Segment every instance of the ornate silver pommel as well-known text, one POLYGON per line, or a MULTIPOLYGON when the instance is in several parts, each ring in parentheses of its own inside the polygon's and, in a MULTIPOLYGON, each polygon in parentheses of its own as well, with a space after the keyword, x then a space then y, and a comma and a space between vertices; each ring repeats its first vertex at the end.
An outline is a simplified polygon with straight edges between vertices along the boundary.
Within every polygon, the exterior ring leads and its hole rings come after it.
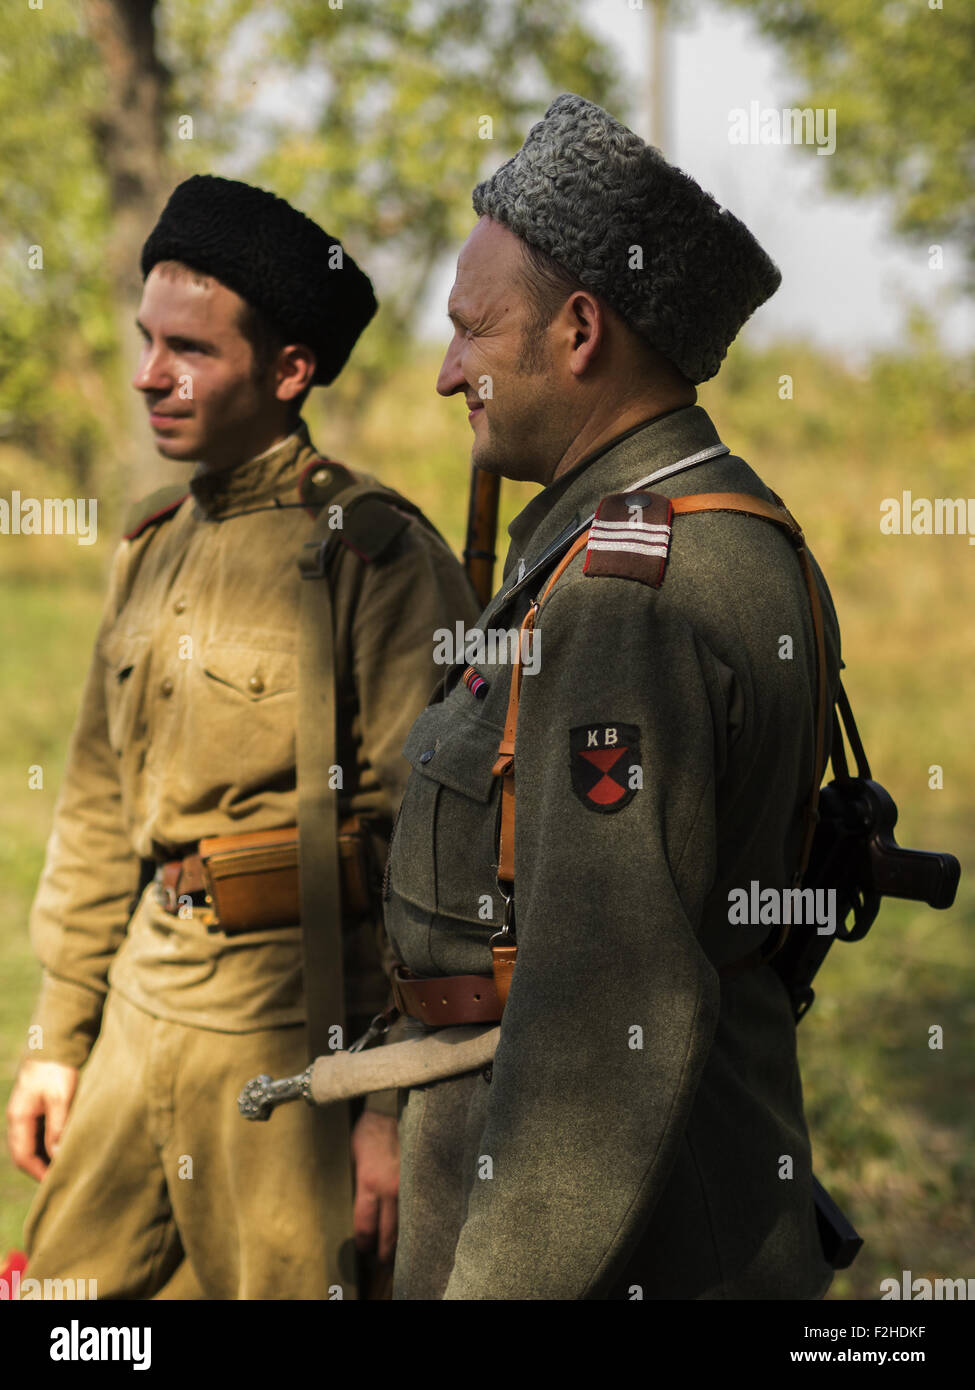
POLYGON ((261 1074, 245 1084, 238 1099, 238 1107, 242 1116, 250 1120, 261 1121, 268 1120, 274 1107, 282 1103, 300 1098, 312 1105, 311 1089, 312 1063, 301 1074, 275 1081, 269 1074, 261 1074))

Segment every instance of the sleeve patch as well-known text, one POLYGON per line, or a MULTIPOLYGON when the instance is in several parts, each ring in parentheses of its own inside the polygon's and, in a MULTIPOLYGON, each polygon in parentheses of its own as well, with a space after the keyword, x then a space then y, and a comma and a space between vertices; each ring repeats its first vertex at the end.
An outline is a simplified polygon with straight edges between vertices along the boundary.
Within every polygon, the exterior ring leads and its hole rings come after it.
POLYGON ((656 493, 641 491, 633 493, 613 494, 602 499, 590 529, 583 574, 589 577, 616 577, 632 579, 656 588, 662 583, 670 546, 673 509, 670 499, 656 493))
POLYGON ((573 792, 588 810, 600 813, 615 813, 630 803, 643 784, 643 775, 639 727, 619 722, 574 727, 570 729, 570 766, 573 792))

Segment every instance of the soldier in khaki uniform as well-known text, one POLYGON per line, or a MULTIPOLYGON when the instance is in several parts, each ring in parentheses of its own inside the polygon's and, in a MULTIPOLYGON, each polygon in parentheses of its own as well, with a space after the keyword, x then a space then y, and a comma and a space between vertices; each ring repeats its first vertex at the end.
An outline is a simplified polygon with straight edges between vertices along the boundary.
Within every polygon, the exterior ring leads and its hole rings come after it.
MULTIPOLYGON (((456 330, 437 382, 440 394, 466 397, 479 467, 545 485, 513 524, 503 586, 477 622, 485 635, 483 660, 469 648, 411 732, 404 751, 413 765, 390 854, 385 921, 402 964, 396 989, 402 1010, 430 1026, 502 1020, 494 1066, 405 1091, 400 1130, 404 1177, 394 1296, 407 1299, 820 1298, 832 1279, 818 1241, 791 1005, 767 955, 768 923, 732 921, 728 895, 753 883, 785 891, 794 880, 813 781, 818 669, 813 613, 794 546, 779 527, 727 511, 680 515, 680 497, 727 492, 775 510, 774 497, 696 403, 695 384, 713 376, 743 321, 778 287, 779 273, 744 226, 608 114, 576 96, 560 96, 517 155, 474 192, 479 221, 462 249, 448 309, 456 330), (512 704, 512 648, 489 637, 519 627, 530 612, 518 704, 512 704)), ((822 576, 811 570, 824 615, 826 688, 836 691, 840 635, 822 576)))
MULTIPOLYGON (((21 1069, 8 1114, 12 1156, 42 1182, 26 1226, 29 1275, 95 1279, 99 1297, 321 1298, 355 1293, 320 1160, 320 1116, 296 1105, 272 1128, 244 1124, 235 1104, 242 1083, 257 1070, 299 1070, 308 1060, 301 929, 292 916, 250 930, 229 919, 214 924, 192 870, 196 846, 207 837, 281 830, 296 825, 299 555, 313 533, 321 499, 357 477, 317 456, 298 411, 311 385, 333 381, 375 308, 371 285, 334 239, 273 195, 227 180, 196 177, 177 188, 142 253, 146 282, 139 320, 146 346, 133 385, 144 394, 160 454, 197 464, 183 499, 150 498, 118 549, 30 926, 44 974, 31 1051, 21 1069)), ((399 753, 407 730, 438 680, 430 633, 472 613, 473 597, 459 564, 433 529, 393 495, 378 514, 395 520, 389 545, 339 541, 327 580, 334 619, 334 669, 321 716, 335 718, 341 813, 360 817, 376 841, 389 831, 409 769, 399 753)), ((370 1097, 354 1131, 357 1242, 389 1260, 395 1240, 397 1165, 393 1095, 370 1097)), ((386 1001, 380 925, 368 909, 344 918, 346 1005, 350 1029, 360 1028, 386 1001)))

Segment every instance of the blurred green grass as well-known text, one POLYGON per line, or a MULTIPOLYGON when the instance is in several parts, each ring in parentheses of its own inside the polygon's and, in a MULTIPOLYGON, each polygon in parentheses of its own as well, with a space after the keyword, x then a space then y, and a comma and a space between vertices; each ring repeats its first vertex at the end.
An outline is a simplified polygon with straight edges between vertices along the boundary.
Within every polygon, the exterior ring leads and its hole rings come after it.
MULTIPOLYGON (((726 443, 748 460, 795 512, 831 585, 843 632, 847 686, 875 773, 900 805, 897 839, 910 847, 952 850, 963 862, 957 906, 948 913, 888 902, 865 943, 835 946, 818 979, 819 998, 798 1032, 805 1098, 818 1175, 861 1231, 867 1244, 851 1270, 837 1276, 830 1297, 877 1299, 881 1279, 909 1268, 915 1275, 963 1277, 972 1271, 975 1118, 971 1107, 975 1013, 974 886, 975 746, 970 730, 975 644, 975 553, 964 536, 884 536, 879 529, 881 499, 909 489, 917 496, 967 496, 972 489, 975 421, 972 363, 944 359, 920 330, 906 349, 853 371, 802 344, 780 344, 760 354, 735 346, 718 378, 699 394, 726 443), (928 1029, 937 1023, 945 1030, 943 1050, 930 1050, 928 1029), (943 767, 943 790, 929 788, 929 766, 943 767), (792 376, 793 400, 779 399, 779 378, 792 376)), ((7 734, 0 757, 0 973, 0 1088, 6 1093, 21 1049, 37 977, 25 927, 77 700, 100 610, 105 571, 118 525, 107 483, 99 543, 85 550, 66 538, 1 538, 0 559, 2 663, 0 685, 7 734), (27 768, 44 766, 44 790, 28 791, 27 768)), ((433 393, 437 356, 418 350, 416 360, 364 403, 343 396, 341 386, 319 396, 308 416, 317 448, 398 487, 424 508, 458 551, 463 543, 471 438, 461 398, 443 402, 433 393)), ((0 1250, 18 1244, 33 1184, 0 1160, 0 1250)), ((56 469, 0 448, 0 484, 37 495, 53 491, 56 469)), ((537 489, 504 483, 499 553, 504 555, 504 528, 537 489)))

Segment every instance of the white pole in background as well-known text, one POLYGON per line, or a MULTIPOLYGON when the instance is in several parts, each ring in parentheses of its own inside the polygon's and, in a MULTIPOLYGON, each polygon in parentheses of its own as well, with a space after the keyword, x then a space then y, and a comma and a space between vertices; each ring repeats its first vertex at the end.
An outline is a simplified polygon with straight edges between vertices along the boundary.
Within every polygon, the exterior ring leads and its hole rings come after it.
POLYGON ((668 48, 666 27, 668 0, 648 0, 646 15, 647 53, 645 101, 646 140, 666 154, 668 142, 667 117, 667 72, 668 48))

